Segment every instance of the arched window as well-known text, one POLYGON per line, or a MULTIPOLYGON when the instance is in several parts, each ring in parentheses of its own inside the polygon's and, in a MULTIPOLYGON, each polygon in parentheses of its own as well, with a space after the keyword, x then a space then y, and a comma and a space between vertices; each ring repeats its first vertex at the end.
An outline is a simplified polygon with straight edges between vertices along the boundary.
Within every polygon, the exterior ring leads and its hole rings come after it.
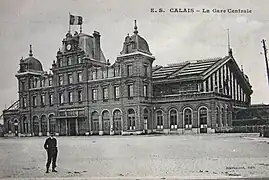
POLYGON ((128 126, 130 130, 135 130, 135 113, 133 109, 129 109, 128 112, 128 126))
POLYGON ((184 113, 184 118, 185 128, 192 128, 192 110, 188 108, 184 109, 183 115, 184 113))
MULTIPOLYGON (((16 118, 14 121, 14 129, 15 133, 18 133, 18 120, 16 118)), ((16 135, 17 137, 17 134, 16 135)))
POLYGON ((34 116, 33 119, 33 131, 35 136, 37 136, 39 133, 39 121, 37 116, 34 116))
POLYGON ((220 125, 220 116, 219 107, 216 107, 216 127, 219 127, 220 125))
POLYGON ((8 126, 8 131, 11 131, 12 123, 10 119, 7 124, 8 126))
POLYGON ((225 124, 225 113, 224 108, 221 108, 221 118, 222 122, 221 123, 223 127, 225 124))
POLYGON ((41 118, 41 129, 42 135, 46 135, 47 131, 47 119, 45 115, 42 115, 41 118))
POLYGON ((102 116, 102 120, 103 130, 104 134, 110 134, 110 118, 109 113, 106 109, 104 112, 103 110, 102 116))
POLYGON ((24 133, 28 133, 28 121, 25 115, 23 118, 23 125, 24 133))
POLYGON ((177 111, 173 109, 173 110, 170 111, 170 128, 173 129, 177 129, 177 111))
POLYGON ((56 132, 56 119, 55 119, 53 114, 50 114, 49 117, 49 128, 50 132, 56 132))
POLYGON ((157 129, 163 129, 163 112, 160 110, 158 110, 157 113, 157 129))
POLYGON ((115 133, 119 133, 121 130, 121 112, 119 110, 115 110, 113 113, 113 124, 115 125, 113 125, 115 133))
POLYGON ((207 108, 205 107, 203 107, 199 109, 199 119, 200 125, 203 129, 203 126, 207 125, 207 119, 208 115, 207 108))
POLYGON ((229 110, 230 109, 226 108, 226 121, 225 125, 228 126, 229 126, 229 110))
POLYGON ((92 114, 91 119, 92 117, 92 128, 93 134, 98 134, 99 132, 99 116, 98 112, 94 111, 92 114))

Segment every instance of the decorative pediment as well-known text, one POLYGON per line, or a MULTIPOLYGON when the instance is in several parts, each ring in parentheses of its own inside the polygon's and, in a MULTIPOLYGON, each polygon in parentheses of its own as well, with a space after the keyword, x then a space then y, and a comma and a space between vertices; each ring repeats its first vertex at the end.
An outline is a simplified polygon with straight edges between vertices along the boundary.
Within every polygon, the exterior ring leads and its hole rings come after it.
POLYGON ((130 84, 136 82, 132 79, 128 79, 123 82, 126 84, 130 84))
POLYGON ((83 89, 83 86, 79 85, 74 88, 73 89, 79 90, 83 89))

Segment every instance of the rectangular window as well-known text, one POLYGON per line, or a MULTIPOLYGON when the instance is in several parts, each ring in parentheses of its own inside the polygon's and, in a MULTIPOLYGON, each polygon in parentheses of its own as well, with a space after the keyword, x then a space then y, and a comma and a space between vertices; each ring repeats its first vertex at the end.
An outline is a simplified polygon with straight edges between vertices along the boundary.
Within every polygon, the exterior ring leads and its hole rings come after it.
POLYGON ((148 73, 148 66, 146 65, 144 65, 144 76, 147 77, 148 73))
POLYGON ((103 70, 102 72, 103 76, 103 78, 107 78, 107 70, 103 70))
POLYGON ((131 76, 132 74, 132 65, 127 65, 127 76, 131 76))
POLYGON ((67 59, 67 66, 73 65, 72 64, 72 59, 73 58, 69 57, 67 59))
POLYGON ((128 85, 128 98, 133 98, 134 94, 133 93, 133 85, 128 85))
POLYGON ((33 88, 37 88, 38 79, 34 78, 33 83, 33 88))
POLYGON ((43 93, 41 96, 41 106, 45 106, 45 95, 43 93))
POLYGON ((21 82, 21 91, 25 91, 25 82, 21 82))
POLYGON ((68 92, 68 99, 69 103, 73 103, 73 92, 68 92))
POLYGON ((82 91, 78 91, 78 102, 82 102, 82 91))
POLYGON ((26 108, 26 101, 27 101, 26 97, 22 97, 24 98, 21 100, 23 100, 22 104, 23 108, 26 108))
POLYGON ((114 99, 117 100, 120 98, 119 86, 115 86, 114 89, 114 99))
POLYGON ((41 87, 45 86, 43 85, 43 81, 44 80, 40 79, 40 87, 41 87))
POLYGON ((92 92, 92 100, 95 101, 97 100, 97 89, 93 89, 92 92))
POLYGON ((63 75, 59 75, 59 85, 63 85, 63 75))
POLYGON ((59 67, 62 67, 63 66, 63 62, 62 59, 57 60, 59 61, 59 67))
POLYGON ((98 79, 97 78, 97 70, 94 70, 92 73, 92 80, 98 79))
POLYGON ((72 84, 73 82, 73 78, 72 74, 68 74, 68 84, 72 84))
POLYGON ((114 77, 118 77, 119 75, 120 70, 119 72, 119 70, 120 66, 116 66, 115 68, 114 66, 114 77))
POLYGON ((64 95, 65 94, 61 93, 59 95, 59 103, 61 106, 64 102, 64 95))
POLYGON ((78 57, 78 64, 80 64, 82 62, 81 57, 78 57))
POLYGON ((52 86, 52 77, 49 77, 49 86, 52 86))
POLYGON ((77 74, 77 80, 78 82, 82 82, 82 74, 83 73, 79 72, 77 74))
POLYGON ((103 101, 107 101, 108 99, 108 88, 103 88, 103 101))
POLYGON ((37 100, 36 96, 33 96, 33 107, 36 107, 37 105, 37 100))
POLYGON ((143 96, 147 98, 148 96, 148 85, 144 85, 143 90, 143 96))
POLYGON ((52 106, 53 104, 53 94, 50 94, 49 97, 49 105, 52 106))

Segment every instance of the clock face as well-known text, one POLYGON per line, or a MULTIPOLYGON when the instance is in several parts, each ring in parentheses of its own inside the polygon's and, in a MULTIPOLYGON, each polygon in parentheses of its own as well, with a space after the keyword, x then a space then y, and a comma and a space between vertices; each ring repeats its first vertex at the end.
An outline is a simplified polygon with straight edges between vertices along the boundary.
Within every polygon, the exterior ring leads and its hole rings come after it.
POLYGON ((67 48, 68 51, 71 50, 71 44, 69 44, 68 43, 67 48))

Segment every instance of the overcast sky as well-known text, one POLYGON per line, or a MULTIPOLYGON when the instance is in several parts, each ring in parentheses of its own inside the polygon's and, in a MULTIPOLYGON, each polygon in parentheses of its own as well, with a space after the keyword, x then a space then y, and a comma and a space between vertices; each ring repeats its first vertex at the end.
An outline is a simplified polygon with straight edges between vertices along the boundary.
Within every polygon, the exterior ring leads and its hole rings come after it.
MULTIPOLYGON (((117 56, 122 49, 123 42, 127 33, 133 34, 133 20, 137 20, 139 34, 147 40, 151 51, 156 58, 154 64, 164 65, 168 63, 175 63, 184 61, 219 57, 227 55, 227 28, 230 28, 230 35, 234 56, 239 66, 243 65, 245 73, 248 75, 254 92, 252 98, 252 103, 269 103, 268 89, 264 57, 261 53, 262 49, 261 38, 269 39, 269 0, 263 0, 256 1, 252 0, 190 0, 186 1, 182 0, 169 1, 165 0, 154 0, 150 1, 142 0, 115 0, 111 1, 95 0, 0 0, 0 53, 1 57, 0 76, 0 108, 1 110, 8 106, 13 102, 18 99, 17 88, 17 81, 15 74, 19 68, 19 61, 21 57, 28 58, 29 50, 29 45, 32 44, 34 56, 41 61, 45 70, 49 70, 52 62, 55 58, 57 50, 61 47, 61 42, 68 30, 68 13, 70 12, 75 15, 80 15, 84 17, 83 32, 91 35, 95 29, 101 33, 101 46, 106 57, 110 62, 114 62, 117 56), (170 13, 169 8, 189 8, 200 9, 204 8, 213 9, 213 8, 222 9, 232 8, 251 9, 253 13, 247 14, 215 14, 211 13, 207 14, 197 13, 170 13), (167 11, 164 13, 151 13, 150 8, 163 8, 167 11)), ((79 30, 79 27, 74 26, 72 30, 79 30)))

